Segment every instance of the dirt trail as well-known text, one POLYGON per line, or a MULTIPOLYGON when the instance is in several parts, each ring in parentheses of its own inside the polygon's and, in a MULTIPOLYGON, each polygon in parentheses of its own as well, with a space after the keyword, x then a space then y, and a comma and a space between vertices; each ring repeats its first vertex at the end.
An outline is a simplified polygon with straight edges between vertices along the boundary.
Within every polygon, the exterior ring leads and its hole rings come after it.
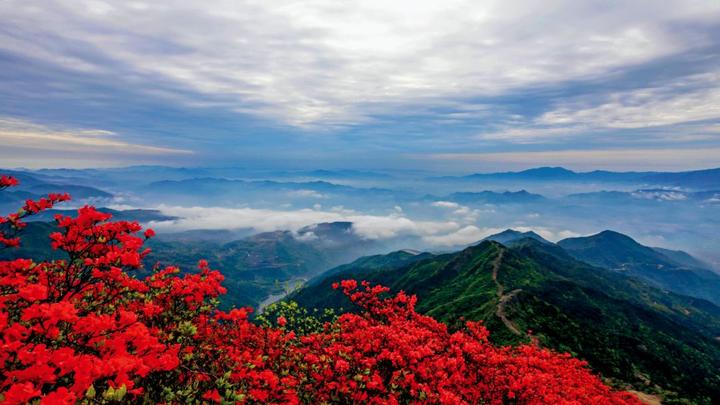
POLYGON ((506 294, 504 292, 504 287, 498 280, 498 273, 505 251, 506 250, 500 250, 500 252, 493 262, 492 278, 498 288, 496 293, 499 299, 496 311, 496 316, 498 316, 506 327, 513 333, 519 336, 523 334, 514 322, 511 321, 507 316, 505 310, 507 303, 511 301, 518 293, 522 291, 521 289, 515 289, 506 294))
POLYGON ((662 397, 641 392, 633 390, 629 390, 627 391, 635 395, 639 398, 642 403, 649 405, 662 405, 662 397))

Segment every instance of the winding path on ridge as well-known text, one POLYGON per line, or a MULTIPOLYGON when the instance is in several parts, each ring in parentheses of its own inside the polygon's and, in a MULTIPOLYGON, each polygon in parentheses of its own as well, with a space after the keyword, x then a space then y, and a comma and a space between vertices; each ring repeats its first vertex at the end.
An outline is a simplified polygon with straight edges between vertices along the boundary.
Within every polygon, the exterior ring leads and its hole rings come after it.
POLYGON ((515 289, 506 294, 504 292, 504 287, 498 280, 498 273, 505 251, 505 250, 501 248, 499 253, 492 263, 492 278, 497 287, 497 291, 496 293, 499 299, 496 311, 496 316, 498 316, 506 327, 513 333, 519 336, 523 334, 519 329, 516 324, 507 317, 505 310, 507 303, 511 301, 522 289, 515 289))
MULTIPOLYGON (((503 258, 505 250, 501 247, 499 253, 492 263, 492 278, 497 287, 497 295, 499 299, 496 311, 496 316, 498 316, 506 327, 514 334, 519 336, 523 335, 517 325, 508 318, 505 311, 506 305, 523 289, 515 289, 506 294, 504 292, 505 288, 498 280, 498 274, 503 258)), ((628 391, 632 393, 644 404, 651 405, 662 405, 662 397, 633 390, 628 391)), ((536 339, 531 336, 531 338, 535 344, 538 344, 536 339)), ((715 339, 720 340, 720 336, 715 339)))

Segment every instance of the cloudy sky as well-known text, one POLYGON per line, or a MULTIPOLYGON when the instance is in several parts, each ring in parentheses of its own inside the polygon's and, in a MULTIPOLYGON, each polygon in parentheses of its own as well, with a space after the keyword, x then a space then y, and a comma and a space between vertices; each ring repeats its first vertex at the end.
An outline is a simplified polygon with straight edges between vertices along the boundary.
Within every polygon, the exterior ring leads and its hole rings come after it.
POLYGON ((0 159, 2 166, 97 166, 151 163, 269 167, 419 168, 463 172, 560 165, 578 169, 682 169, 720 166, 720 2, 716 0, 535 1, 315 0, 301 1, 184 0, 180 1, 4 0, 0 2, 0 159))

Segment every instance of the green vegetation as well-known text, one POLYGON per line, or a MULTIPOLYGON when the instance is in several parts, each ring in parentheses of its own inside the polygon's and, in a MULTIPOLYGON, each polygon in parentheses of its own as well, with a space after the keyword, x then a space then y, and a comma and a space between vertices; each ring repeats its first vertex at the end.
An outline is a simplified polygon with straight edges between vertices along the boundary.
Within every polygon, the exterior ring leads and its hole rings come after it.
POLYGON ((513 242, 510 248, 488 241, 454 254, 423 257, 409 264, 374 257, 335 270, 326 277, 293 294, 290 298, 311 311, 315 308, 340 308, 349 304, 329 285, 341 279, 356 278, 387 285, 394 291, 402 290, 419 296, 418 309, 453 326, 463 319, 483 320, 491 331, 491 339, 500 344, 524 342, 534 339, 544 346, 568 352, 588 361, 595 370, 617 384, 627 384, 645 392, 662 393, 666 403, 681 403, 684 399, 697 403, 719 403, 720 395, 720 343, 714 338, 720 335, 720 308, 708 302, 663 291, 618 273, 594 267, 573 259, 559 247, 528 238, 513 242))
POLYGON ((645 281, 657 287, 665 289, 681 294, 702 298, 720 305, 720 275, 712 271, 703 268, 703 264, 684 252, 647 247, 640 244, 628 236, 612 231, 606 231, 588 237, 568 238, 557 243, 575 258, 590 264, 621 272, 645 281))

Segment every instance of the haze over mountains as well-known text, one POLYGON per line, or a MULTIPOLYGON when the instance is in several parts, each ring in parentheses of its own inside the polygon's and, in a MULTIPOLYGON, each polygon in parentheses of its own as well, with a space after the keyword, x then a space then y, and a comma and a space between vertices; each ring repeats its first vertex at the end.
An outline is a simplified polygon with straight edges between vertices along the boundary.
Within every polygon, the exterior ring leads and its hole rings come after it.
POLYGON ((235 168, 180 168, 157 166, 137 166, 117 169, 50 169, 31 171, 9 171, 22 179, 21 187, 0 197, 0 209, 14 209, 18 201, 47 192, 66 190, 73 193, 75 206, 88 202, 116 210, 152 209, 171 219, 155 218, 152 223, 163 234, 201 230, 230 231, 237 235, 283 230, 295 231, 307 225, 325 222, 353 222, 353 231, 368 239, 405 239, 409 241, 404 247, 420 249, 451 249, 466 245, 507 228, 533 230, 553 241, 573 236, 587 235, 610 229, 628 234, 648 245, 689 251, 716 268, 720 262, 716 247, 720 241, 717 231, 720 209, 720 171, 716 169, 677 173, 600 171, 579 173, 560 168, 539 168, 516 172, 481 174, 440 178, 429 172, 407 171, 307 170, 266 170, 235 168), (215 207, 207 211, 197 207, 215 207))
MULTIPOLYGON (((253 283, 265 286, 242 303, 258 303, 268 291, 282 290, 274 282, 305 279, 335 265, 365 255, 403 249, 440 252, 452 251, 488 238, 505 244, 519 237, 530 237, 565 247, 586 239, 567 239, 611 229, 631 236, 644 244, 667 249, 652 261, 623 257, 608 265, 584 250, 567 248, 569 253, 592 264, 616 268, 644 278, 660 287, 683 293, 707 287, 703 297, 711 299, 715 287, 711 274, 718 269, 720 237, 716 231, 720 215, 719 169, 674 173, 648 172, 576 172, 556 167, 544 167, 517 172, 491 173, 443 178, 416 171, 300 170, 251 170, 240 168, 180 168, 157 166, 139 166, 113 169, 53 169, 8 171, 22 180, 19 188, 2 194, 0 208, 7 211, 28 198, 51 192, 69 191, 75 199, 60 210, 89 203, 102 207, 119 219, 137 220, 158 230, 157 251, 163 259, 183 250, 194 252, 184 263, 192 267, 192 258, 217 251, 219 265, 228 268, 273 268, 253 283), (278 245, 291 252, 285 259, 276 246, 260 255, 276 257, 253 261, 247 257, 243 263, 228 258, 263 244, 278 245), (297 249, 313 252, 300 263, 293 262, 297 249), (246 241, 252 248, 231 247, 230 241, 246 241), (684 276, 682 286, 676 286, 675 273, 684 276), (350 249, 346 254, 327 253, 339 249, 350 249), (662 266, 663 273, 654 272, 653 266, 662 266), (209 245, 198 250, 187 245, 209 245), (518 231, 501 234, 507 227, 518 231)), ((56 211, 34 219, 44 221, 51 220, 56 211)))

